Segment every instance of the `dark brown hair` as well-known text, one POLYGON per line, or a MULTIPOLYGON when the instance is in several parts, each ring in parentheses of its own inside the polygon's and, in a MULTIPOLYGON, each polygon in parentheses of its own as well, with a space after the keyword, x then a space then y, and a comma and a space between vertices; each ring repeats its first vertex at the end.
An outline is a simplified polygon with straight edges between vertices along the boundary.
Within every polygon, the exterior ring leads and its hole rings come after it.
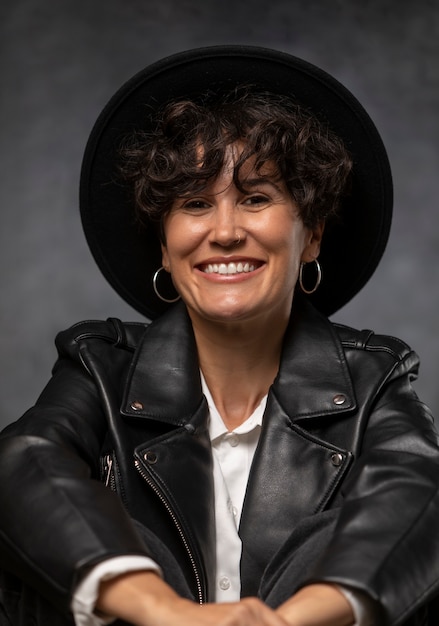
POLYGON ((342 141, 313 115, 289 98, 268 93, 256 93, 248 88, 214 99, 206 98, 202 103, 189 100, 171 102, 156 114, 149 132, 136 132, 122 148, 123 160, 121 170, 124 178, 133 185, 136 212, 140 220, 162 222, 176 198, 198 193, 218 176, 223 167, 228 146, 242 140, 244 147, 234 167, 234 181, 238 188, 245 192, 245 182, 240 175, 242 165, 250 158, 254 159, 256 173, 267 163, 273 166, 278 177, 284 181, 291 196, 298 206, 301 218, 306 226, 313 228, 321 221, 336 215, 341 198, 345 194, 352 165, 350 156, 342 141))

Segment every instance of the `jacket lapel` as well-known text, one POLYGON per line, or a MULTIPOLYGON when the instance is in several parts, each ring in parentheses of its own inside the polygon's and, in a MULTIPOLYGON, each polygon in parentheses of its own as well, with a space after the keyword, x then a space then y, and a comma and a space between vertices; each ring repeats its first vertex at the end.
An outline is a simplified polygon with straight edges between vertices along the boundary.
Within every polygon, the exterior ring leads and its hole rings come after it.
POLYGON ((135 458, 143 476, 168 509, 194 566, 198 569, 202 595, 208 597, 215 569, 215 535, 212 455, 207 421, 208 409, 201 387, 197 352, 191 324, 184 306, 179 303, 147 328, 143 341, 137 351, 129 374, 121 410, 124 415, 137 424, 147 437, 135 450, 135 458), (204 579, 203 572, 207 573, 210 585, 204 579))
POLYGON ((331 498, 350 461, 351 453, 317 436, 308 427, 312 418, 329 419, 352 412, 356 404, 351 380, 341 345, 330 323, 306 303, 297 307, 286 335, 279 374, 270 390, 260 439, 250 474, 239 531, 243 544, 241 567, 242 595, 256 595, 264 569, 276 552, 288 538, 300 520, 323 509, 331 498))
POLYGON ((177 426, 187 423, 200 406, 203 398, 200 379, 197 350, 190 320, 183 303, 178 303, 147 327, 143 340, 134 357, 128 377, 122 404, 122 414, 131 418, 140 418, 151 419, 177 426))

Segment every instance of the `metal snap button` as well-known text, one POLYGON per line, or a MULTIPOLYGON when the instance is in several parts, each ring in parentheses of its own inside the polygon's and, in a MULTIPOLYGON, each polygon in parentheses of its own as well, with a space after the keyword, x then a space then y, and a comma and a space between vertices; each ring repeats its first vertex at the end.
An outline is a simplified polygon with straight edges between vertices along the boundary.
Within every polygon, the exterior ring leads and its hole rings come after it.
POLYGON ((139 401, 133 401, 130 406, 132 410, 137 411, 139 411, 143 409, 143 403, 142 403, 139 401))
POLYGON ((156 463, 158 458, 156 454, 157 453, 155 453, 151 451, 147 451, 144 455, 144 460, 149 464, 154 464, 156 463))
POLYGON ((333 399, 333 403, 336 405, 341 405, 345 403, 347 399, 345 395, 343 394, 336 394, 333 399))
POLYGON ((331 461, 333 465, 337 467, 341 465, 343 461, 343 455, 340 453, 333 453, 331 456, 331 461))

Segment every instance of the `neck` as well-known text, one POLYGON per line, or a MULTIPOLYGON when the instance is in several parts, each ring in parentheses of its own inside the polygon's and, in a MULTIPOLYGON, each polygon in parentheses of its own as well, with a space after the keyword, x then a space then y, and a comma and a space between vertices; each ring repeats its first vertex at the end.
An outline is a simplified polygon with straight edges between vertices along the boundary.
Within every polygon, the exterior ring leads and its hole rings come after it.
POLYGON ((289 317, 279 320, 262 320, 257 323, 219 323, 197 318, 191 315, 198 352, 200 366, 216 406, 228 429, 232 430, 240 425, 250 416, 266 394, 278 372, 283 338, 289 317))

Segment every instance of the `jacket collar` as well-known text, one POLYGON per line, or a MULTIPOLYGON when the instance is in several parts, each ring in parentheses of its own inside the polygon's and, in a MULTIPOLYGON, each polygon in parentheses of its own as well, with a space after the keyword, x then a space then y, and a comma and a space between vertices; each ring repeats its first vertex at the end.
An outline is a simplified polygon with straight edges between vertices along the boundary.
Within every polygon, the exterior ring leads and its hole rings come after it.
POLYGON ((279 373, 273 384, 272 391, 285 412, 294 421, 319 415, 351 411, 356 405, 355 393, 343 348, 339 337, 330 321, 315 309, 306 299, 298 295, 294 301, 293 312, 284 340, 279 373))
POLYGON ((196 411, 203 399, 199 370, 197 350, 189 316, 183 303, 179 302, 158 318, 147 327, 143 338, 136 352, 129 372, 121 410, 124 415, 154 419, 177 425, 185 425, 196 411))
MULTIPOLYGON (((183 303, 179 302, 147 327, 143 339, 136 352, 129 372, 121 412, 130 417, 148 418, 178 425, 186 424, 196 412, 203 400, 196 345, 189 316, 183 303)), ((279 372, 271 390, 290 419, 297 420, 320 415, 350 411, 355 407, 354 391, 341 343, 331 323, 314 308, 307 300, 296 297, 290 322, 285 337, 279 372)))

